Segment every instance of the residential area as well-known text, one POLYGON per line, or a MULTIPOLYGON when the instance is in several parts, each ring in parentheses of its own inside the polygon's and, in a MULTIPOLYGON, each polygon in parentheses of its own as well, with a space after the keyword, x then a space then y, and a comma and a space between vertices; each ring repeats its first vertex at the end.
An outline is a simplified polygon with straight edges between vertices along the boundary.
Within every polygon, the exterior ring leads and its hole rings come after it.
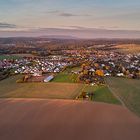
MULTIPOLYGON (((7 70, 10 75, 18 74, 22 74, 25 75, 29 77, 38 77, 38 78, 44 75, 46 77, 49 73, 49 76, 52 75, 60 73, 65 69, 70 66, 73 67, 78 67, 80 68, 76 71, 71 71, 71 73, 77 74, 78 78, 77 82, 81 82, 97 84, 105 84, 104 77, 108 76, 121 77, 129 78, 138 79, 140 78, 140 53, 135 55, 131 54, 127 54, 127 55, 117 52, 109 51, 101 51, 93 50, 95 51, 87 50, 75 50, 71 51, 65 51, 64 56, 60 55, 56 56, 51 56, 44 58, 38 58, 40 57, 33 58, 29 57, 25 57, 18 59, 4 59, 0 60, 0 69, 5 71, 5 74, 7 70)), ((43 80, 38 80, 41 81, 43 80)))

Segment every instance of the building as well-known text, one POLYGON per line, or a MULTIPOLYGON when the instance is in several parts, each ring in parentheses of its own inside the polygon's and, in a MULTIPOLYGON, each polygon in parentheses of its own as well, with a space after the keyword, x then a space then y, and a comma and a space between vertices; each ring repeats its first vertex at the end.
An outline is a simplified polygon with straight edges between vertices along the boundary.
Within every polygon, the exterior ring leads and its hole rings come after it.
POLYGON ((52 75, 49 76, 45 78, 44 79, 45 84, 46 83, 52 80, 53 78, 54 80, 54 76, 52 75))

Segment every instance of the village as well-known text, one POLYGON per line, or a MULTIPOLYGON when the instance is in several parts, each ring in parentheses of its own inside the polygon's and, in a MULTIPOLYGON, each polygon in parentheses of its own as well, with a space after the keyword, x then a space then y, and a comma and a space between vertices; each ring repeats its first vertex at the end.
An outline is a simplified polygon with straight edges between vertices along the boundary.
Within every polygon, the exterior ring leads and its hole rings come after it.
POLYGON ((85 60, 86 60, 84 64, 82 64, 82 73, 79 74, 81 74, 80 79, 85 81, 88 83, 92 83, 92 82, 96 84, 96 83, 100 84, 105 82, 104 81, 102 77, 110 76, 119 77, 131 78, 135 79, 139 79, 140 77, 140 54, 135 55, 129 54, 127 55, 121 54, 117 52, 111 52, 99 51, 95 51, 95 52, 89 55, 90 56, 85 56, 85 60))
MULTIPOLYGON (((78 75, 77 82, 83 82, 89 84, 104 84, 105 82, 104 77, 108 76, 121 77, 129 78, 138 79, 140 78, 140 54, 123 54, 118 52, 112 51, 92 50, 90 49, 86 50, 82 49, 84 50, 65 50, 63 51, 63 55, 56 55, 45 57, 25 57, 18 59, 6 59, 0 60, 0 69, 5 71, 7 70, 10 75, 15 75, 20 74, 24 75, 23 81, 26 82, 47 82, 51 81, 54 77, 56 75, 64 70, 68 67, 78 67, 80 68, 76 71, 72 71, 70 72, 78 75)), ((21 83, 21 80, 17 81, 21 83)))

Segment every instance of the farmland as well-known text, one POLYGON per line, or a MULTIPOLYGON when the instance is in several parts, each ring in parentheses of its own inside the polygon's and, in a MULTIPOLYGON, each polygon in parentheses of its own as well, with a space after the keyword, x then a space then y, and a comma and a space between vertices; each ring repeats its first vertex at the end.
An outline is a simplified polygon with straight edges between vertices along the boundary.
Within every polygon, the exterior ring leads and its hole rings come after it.
POLYGON ((0 98, 41 98, 58 99, 75 99, 76 97, 79 93, 83 86, 82 84, 78 84, 60 83, 20 83, 20 84, 15 81, 22 77, 19 75, 15 76, 14 76, 1 81, 0 82, 0 98))
POLYGON ((74 81, 68 81, 62 82, 66 77, 61 74, 62 80, 59 76, 60 83, 59 81, 55 82, 45 83, 39 82, 41 83, 16 83, 16 81, 22 77, 21 75, 13 76, 1 81, 0 82, 0 98, 38 98, 57 99, 74 99, 84 91, 85 92, 92 92, 94 93, 94 97, 92 100, 92 101, 109 103, 112 104, 119 104, 121 103, 117 100, 106 86, 94 86, 82 84, 75 83, 71 83, 74 81))
POLYGON ((103 102, 112 104, 116 104, 120 105, 121 104, 113 95, 108 88, 109 87, 103 86, 95 86, 87 85, 84 90, 84 92, 93 92, 94 94, 94 96, 92 100, 98 102, 103 102))
POLYGON ((108 84, 110 89, 117 95, 120 97, 120 98, 129 109, 134 112, 140 116, 140 80, 126 79, 122 78, 118 78, 110 77, 111 78, 107 78, 106 80, 108 84))
MULTIPOLYGON (((74 99, 84 91, 85 92, 93 92, 95 95, 93 99, 93 101, 99 102, 103 102, 113 104, 120 104, 120 103, 113 95, 108 89, 106 86, 92 86, 83 84, 73 83, 69 83, 70 81, 65 82, 67 83, 59 82, 41 83, 16 83, 16 80, 20 79, 22 76, 20 75, 16 75, 18 76, 13 76, 1 81, 0 82, 0 98, 38 98, 57 99, 74 99)), ((64 76, 63 79, 60 78, 59 81, 64 80, 64 76)))
POLYGON ((75 74, 70 74, 60 73, 57 75, 56 76, 52 81, 52 82, 56 82, 69 83, 76 83, 77 75, 75 74))
POLYGON ((30 57, 34 58, 35 56, 31 54, 12 54, 8 55, 0 55, 0 60, 6 59, 9 60, 14 59, 12 60, 19 59, 20 59, 24 57, 30 57))
POLYGON ((22 57, 15 55, 0 55, 0 60, 7 59, 20 59, 22 57))
POLYGON ((139 140, 140 138, 139 132, 140 128, 140 119, 133 114, 125 108, 121 107, 122 106, 100 103, 87 102, 68 100, 60 100, 38 99, 0 99, 0 139, 3 140, 45 140, 43 139, 50 140, 139 140))
MULTIPOLYGON (((11 56, 17 56, 17 57, 31 57, 32 58, 36 57, 33 54, 23 54, 22 52, 21 54, 11 54, 11 56)), ((36 56, 37 57, 37 56, 36 56)))
POLYGON ((128 53, 140 53, 140 45, 132 44, 122 44, 124 45, 119 45, 115 46, 116 49, 121 52, 128 53))
POLYGON ((76 83, 77 81, 78 74, 75 74, 71 72, 73 71, 77 71, 81 68, 77 67, 73 67, 75 68, 68 68, 62 72, 56 75, 56 76, 52 81, 52 82, 56 82, 69 83, 76 83))

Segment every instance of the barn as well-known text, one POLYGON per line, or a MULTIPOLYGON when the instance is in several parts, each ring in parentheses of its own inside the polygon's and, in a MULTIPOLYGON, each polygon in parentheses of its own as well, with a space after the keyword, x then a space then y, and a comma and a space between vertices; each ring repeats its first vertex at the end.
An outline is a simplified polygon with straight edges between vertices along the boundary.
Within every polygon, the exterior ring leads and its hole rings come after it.
POLYGON ((54 77, 55 76, 52 75, 48 76, 44 78, 44 82, 46 83, 52 80, 54 77))

